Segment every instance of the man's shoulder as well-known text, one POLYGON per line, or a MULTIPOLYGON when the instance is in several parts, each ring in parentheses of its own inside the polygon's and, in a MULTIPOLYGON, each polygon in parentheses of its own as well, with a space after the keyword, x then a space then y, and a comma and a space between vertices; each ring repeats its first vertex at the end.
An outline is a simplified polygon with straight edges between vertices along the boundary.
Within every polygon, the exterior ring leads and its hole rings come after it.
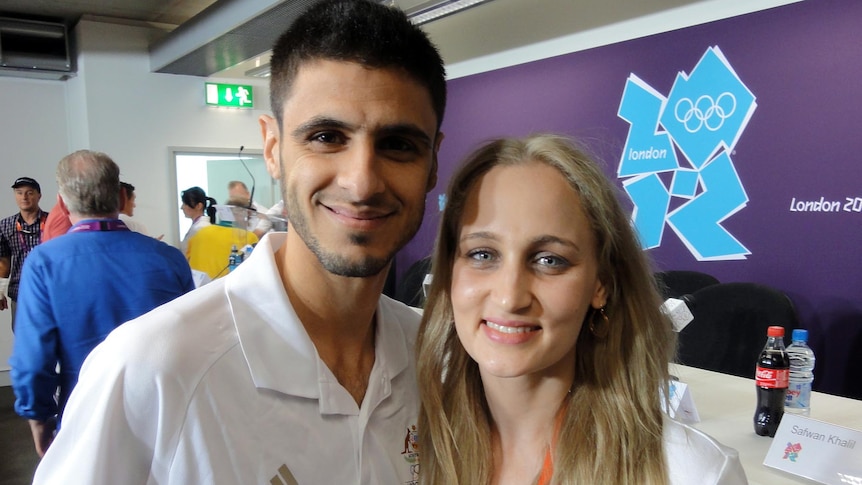
POLYGON ((177 253, 182 257, 182 252, 174 246, 140 232, 134 231, 127 231, 125 236, 130 238, 140 245, 153 248, 157 251, 170 254, 177 253))
POLYGON ((141 255, 148 255, 152 252, 158 253, 163 257, 175 260, 175 262, 180 261, 187 267, 187 263, 185 257, 180 250, 164 242, 139 232, 131 230, 122 232, 121 236, 132 248, 136 248, 141 251, 141 255))
POLYGON ((221 355, 239 342, 225 298, 222 285, 215 282, 211 284, 178 297, 120 326, 111 333, 105 342, 117 353, 116 357, 130 361, 147 360, 150 365, 165 369, 203 365, 207 355, 221 355), (155 361, 149 357, 155 353, 159 356, 155 361))
POLYGON ((8 232, 9 228, 13 227, 20 213, 17 213, 0 219, 0 230, 3 230, 4 232, 8 232))

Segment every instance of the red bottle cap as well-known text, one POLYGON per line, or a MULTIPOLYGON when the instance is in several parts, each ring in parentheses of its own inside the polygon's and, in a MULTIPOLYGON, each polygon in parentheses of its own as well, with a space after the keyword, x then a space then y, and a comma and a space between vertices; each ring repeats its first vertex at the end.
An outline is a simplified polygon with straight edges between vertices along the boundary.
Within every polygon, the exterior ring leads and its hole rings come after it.
POLYGON ((767 336, 770 337, 783 337, 785 333, 785 331, 784 327, 780 326, 769 326, 768 329, 767 336))

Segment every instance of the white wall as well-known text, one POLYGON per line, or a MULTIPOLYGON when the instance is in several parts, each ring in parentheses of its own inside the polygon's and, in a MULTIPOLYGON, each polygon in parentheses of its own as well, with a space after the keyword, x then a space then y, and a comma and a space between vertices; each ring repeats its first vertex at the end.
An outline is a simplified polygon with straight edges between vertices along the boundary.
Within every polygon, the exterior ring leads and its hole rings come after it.
POLYGON ((109 153, 121 167, 123 179, 136 186, 137 201, 136 216, 155 234, 165 234, 166 241, 176 244, 180 238, 169 214, 175 213, 178 200, 169 161, 169 147, 221 148, 228 152, 236 152, 241 144, 248 149, 262 149, 262 143, 257 121, 258 116, 268 112, 268 88, 264 80, 255 86, 254 98, 261 109, 247 110, 211 108, 204 105, 204 79, 198 77, 151 73, 147 48, 151 32, 146 29, 83 20, 78 26, 78 38, 82 54, 79 58, 79 68, 84 74, 86 109, 86 124, 90 131, 86 138, 73 140, 73 149, 85 147, 109 153))
MULTIPOLYGON (((64 83, 47 81, 0 77, 0 166, 0 217, 5 217, 18 212, 11 185, 18 176, 30 176, 39 181, 43 192, 41 207, 46 210, 53 206, 57 194, 54 173, 57 161, 68 151, 65 93, 64 83)), ((11 352, 12 341, 10 312, 8 310, 0 312, 0 385, 5 384, 7 378, 3 370, 8 369, 8 358, 11 352)))
MULTIPOLYGON (((10 186, 17 176, 30 176, 37 179, 43 187, 42 209, 48 210, 55 204, 57 190, 54 174, 58 160, 71 151, 86 148, 105 152, 119 164, 123 179, 136 186, 137 200, 136 217, 154 234, 165 234, 165 241, 178 245, 179 238, 175 222, 178 198, 170 161, 169 147, 212 148, 233 152, 242 144, 247 150, 262 149, 262 144, 257 122, 258 116, 269 112, 267 81, 235 81, 244 84, 255 84, 254 95, 258 109, 244 110, 209 108, 204 105, 204 78, 151 73, 147 45, 155 33, 148 28, 81 20, 75 30, 78 46, 78 76, 67 81, 47 81, 0 77, 0 161, 0 216, 15 214, 17 210, 10 186)), ((0 312, 0 385, 8 384, 8 359, 11 353, 12 338, 9 312, 0 312)))

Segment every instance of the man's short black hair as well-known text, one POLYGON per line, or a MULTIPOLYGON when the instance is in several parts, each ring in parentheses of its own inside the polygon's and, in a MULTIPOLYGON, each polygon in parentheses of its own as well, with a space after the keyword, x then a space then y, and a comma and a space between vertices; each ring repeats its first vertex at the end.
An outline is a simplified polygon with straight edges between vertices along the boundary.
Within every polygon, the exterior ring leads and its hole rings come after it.
POLYGON ((437 129, 442 123, 446 101, 445 67, 439 53, 423 31, 411 23, 401 10, 367 0, 326 0, 315 5, 302 14, 276 42, 271 59, 271 108, 281 128, 282 121, 282 106, 289 93, 301 65, 305 62, 318 59, 355 62, 371 68, 401 68, 416 81, 428 89, 437 119, 437 129))
POLYGON ((127 198, 131 197, 135 190, 135 188, 132 184, 125 182, 120 181, 121 189, 125 191, 125 194, 127 198))

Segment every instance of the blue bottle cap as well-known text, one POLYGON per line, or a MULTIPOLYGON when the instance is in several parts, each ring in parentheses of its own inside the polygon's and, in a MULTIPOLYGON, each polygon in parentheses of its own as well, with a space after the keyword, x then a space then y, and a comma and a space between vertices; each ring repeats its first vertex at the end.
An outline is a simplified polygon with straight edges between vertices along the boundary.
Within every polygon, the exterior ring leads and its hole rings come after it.
POLYGON ((808 338, 808 331, 804 329, 793 329, 792 334, 791 341, 800 341, 807 342, 808 338))

